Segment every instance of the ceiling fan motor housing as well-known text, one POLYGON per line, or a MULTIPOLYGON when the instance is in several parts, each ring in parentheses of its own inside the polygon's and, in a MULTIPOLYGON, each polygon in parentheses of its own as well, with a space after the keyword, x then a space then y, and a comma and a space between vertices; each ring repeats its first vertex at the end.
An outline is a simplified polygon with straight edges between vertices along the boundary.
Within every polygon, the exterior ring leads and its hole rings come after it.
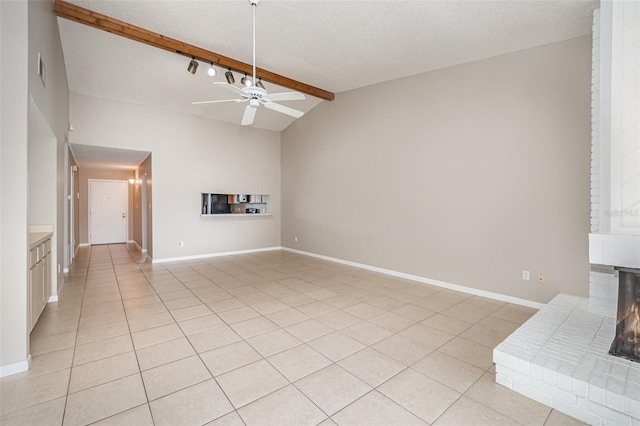
POLYGON ((259 100, 266 96, 267 94, 266 90, 256 87, 245 87, 247 88, 242 88, 242 90, 250 99, 254 99, 259 100))

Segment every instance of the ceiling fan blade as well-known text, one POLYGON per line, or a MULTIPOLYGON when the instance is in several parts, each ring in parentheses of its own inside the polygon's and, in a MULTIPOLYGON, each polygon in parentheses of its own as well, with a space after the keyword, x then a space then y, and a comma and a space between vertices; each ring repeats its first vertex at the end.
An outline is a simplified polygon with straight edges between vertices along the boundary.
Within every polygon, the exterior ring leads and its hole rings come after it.
POLYGON ((269 101, 263 103, 265 107, 276 111, 282 113, 289 115, 296 118, 301 118, 304 114, 304 112, 296 110, 292 108, 269 101))
POLYGON ((302 93, 296 92, 283 92, 270 94, 262 98, 266 101, 281 101, 298 100, 302 100, 306 99, 302 93))
POLYGON ((220 100, 202 101, 192 102, 192 105, 205 104, 219 103, 230 102, 240 103, 241 102, 245 102, 249 99, 228 99, 224 100, 220 100))
POLYGON ((252 125, 253 124, 256 112, 256 108, 249 105, 247 105, 245 109, 245 111, 243 115, 241 125, 246 126, 252 125))
POLYGON ((229 84, 225 82, 214 82, 214 84, 218 86, 226 89, 231 91, 244 97, 248 96, 243 90, 233 85, 229 84))

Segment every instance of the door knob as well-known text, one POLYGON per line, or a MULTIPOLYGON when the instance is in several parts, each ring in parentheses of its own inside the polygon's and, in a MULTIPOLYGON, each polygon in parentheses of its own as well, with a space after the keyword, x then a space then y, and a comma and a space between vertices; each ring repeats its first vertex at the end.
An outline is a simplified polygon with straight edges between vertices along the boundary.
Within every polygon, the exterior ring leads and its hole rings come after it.
POLYGON ((126 214, 124 213, 122 213, 122 218, 126 218, 126 214))

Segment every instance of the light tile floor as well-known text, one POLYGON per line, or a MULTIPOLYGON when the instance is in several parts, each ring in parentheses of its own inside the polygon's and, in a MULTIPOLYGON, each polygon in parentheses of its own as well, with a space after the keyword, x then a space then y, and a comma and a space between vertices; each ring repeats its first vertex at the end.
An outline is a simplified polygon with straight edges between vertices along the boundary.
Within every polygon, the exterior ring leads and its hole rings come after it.
POLYGON ((534 313, 531 309, 433 287, 287 252, 278 251, 163 264, 142 263, 143 257, 132 245, 91 246, 80 249, 57 302, 48 304, 31 336, 32 369, 28 372, 0 379, 1 425, 197 425, 206 424, 219 425, 495 425, 500 424, 567 425, 580 423, 496 384, 491 349, 534 313))

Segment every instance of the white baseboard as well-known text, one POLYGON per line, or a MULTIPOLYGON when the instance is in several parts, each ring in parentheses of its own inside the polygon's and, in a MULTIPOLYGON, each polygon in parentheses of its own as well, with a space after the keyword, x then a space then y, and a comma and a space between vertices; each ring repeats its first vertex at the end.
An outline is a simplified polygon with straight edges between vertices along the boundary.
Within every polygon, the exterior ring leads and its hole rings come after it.
POLYGON ((283 248, 278 246, 276 247, 271 247, 245 250, 225 252, 204 254, 170 258, 153 259, 151 263, 161 263, 177 261, 194 260, 206 258, 225 256, 243 254, 247 254, 261 252, 280 250, 283 248))
POLYGON ((0 377, 4 377, 24 372, 29 370, 31 362, 31 355, 28 355, 27 360, 16 363, 11 364, 4 366, 0 366, 0 377))
POLYGON ((135 245, 141 252, 142 253, 147 253, 147 249, 142 249, 140 245, 134 240, 129 241, 127 242, 130 243, 135 244, 135 245))
POLYGON ((53 295, 51 295, 48 301, 48 303, 56 302, 59 301, 59 296, 58 296, 61 292, 63 288, 66 283, 66 279, 65 281, 64 277, 60 285, 57 289, 57 294, 53 295))
POLYGON ((303 251, 286 247, 281 247, 282 250, 317 258, 324 260, 346 265, 405 279, 415 281, 419 283, 432 285, 452 290, 505 302, 537 309, 541 309, 545 304, 515 297, 473 288, 437 280, 373 266, 331 257, 303 251))

